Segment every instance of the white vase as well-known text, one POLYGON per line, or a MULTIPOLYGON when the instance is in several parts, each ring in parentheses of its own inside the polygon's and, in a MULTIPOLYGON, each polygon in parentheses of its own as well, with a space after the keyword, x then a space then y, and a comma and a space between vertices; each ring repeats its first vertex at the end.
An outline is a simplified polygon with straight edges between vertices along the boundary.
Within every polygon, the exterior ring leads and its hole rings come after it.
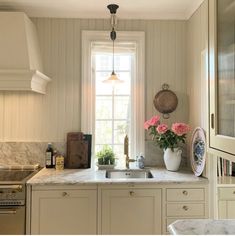
POLYGON ((172 171, 177 171, 179 168, 181 162, 181 158, 182 150, 178 149, 180 148, 175 148, 174 147, 173 152, 171 148, 166 148, 168 149, 164 150, 164 159, 165 165, 167 169, 167 170, 172 171))

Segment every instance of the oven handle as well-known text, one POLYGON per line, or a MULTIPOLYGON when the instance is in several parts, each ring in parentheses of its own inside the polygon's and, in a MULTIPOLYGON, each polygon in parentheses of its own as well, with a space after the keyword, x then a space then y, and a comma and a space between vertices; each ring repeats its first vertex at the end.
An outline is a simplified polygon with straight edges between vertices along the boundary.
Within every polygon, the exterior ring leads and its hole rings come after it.
POLYGON ((0 215, 3 214, 16 214, 16 210, 12 209, 10 209, 4 210, 0 209, 0 215))
POLYGON ((22 185, 0 185, 0 189, 11 189, 22 190, 23 186, 22 188, 22 185))

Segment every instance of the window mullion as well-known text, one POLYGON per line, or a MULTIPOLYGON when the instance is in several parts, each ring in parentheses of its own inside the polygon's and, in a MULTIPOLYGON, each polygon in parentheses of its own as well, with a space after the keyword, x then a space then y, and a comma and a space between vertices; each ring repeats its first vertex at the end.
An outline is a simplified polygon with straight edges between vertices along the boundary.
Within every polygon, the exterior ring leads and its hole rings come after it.
POLYGON ((114 144, 113 146, 114 142, 114 85, 112 88, 112 149, 114 149, 114 144))

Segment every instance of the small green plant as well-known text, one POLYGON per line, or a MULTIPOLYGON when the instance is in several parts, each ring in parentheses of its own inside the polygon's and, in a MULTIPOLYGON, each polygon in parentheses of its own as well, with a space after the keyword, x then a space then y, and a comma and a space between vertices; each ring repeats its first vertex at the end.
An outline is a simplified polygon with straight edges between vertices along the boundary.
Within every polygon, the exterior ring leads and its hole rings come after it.
POLYGON ((96 155, 98 158, 98 164, 101 165, 114 165, 115 161, 115 155, 112 149, 112 148, 107 145, 104 145, 103 149, 100 151, 96 153, 96 155))

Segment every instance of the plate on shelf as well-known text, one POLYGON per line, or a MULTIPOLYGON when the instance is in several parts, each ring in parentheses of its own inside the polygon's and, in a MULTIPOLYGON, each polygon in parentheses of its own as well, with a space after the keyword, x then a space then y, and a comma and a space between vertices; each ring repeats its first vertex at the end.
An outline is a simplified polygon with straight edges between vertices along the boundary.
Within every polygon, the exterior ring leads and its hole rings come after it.
POLYGON ((191 166, 193 171, 196 176, 200 176, 202 173, 204 169, 205 164, 206 152, 206 140, 205 133, 203 129, 199 127, 197 127, 194 131, 192 135, 191 143, 190 158, 191 166))

